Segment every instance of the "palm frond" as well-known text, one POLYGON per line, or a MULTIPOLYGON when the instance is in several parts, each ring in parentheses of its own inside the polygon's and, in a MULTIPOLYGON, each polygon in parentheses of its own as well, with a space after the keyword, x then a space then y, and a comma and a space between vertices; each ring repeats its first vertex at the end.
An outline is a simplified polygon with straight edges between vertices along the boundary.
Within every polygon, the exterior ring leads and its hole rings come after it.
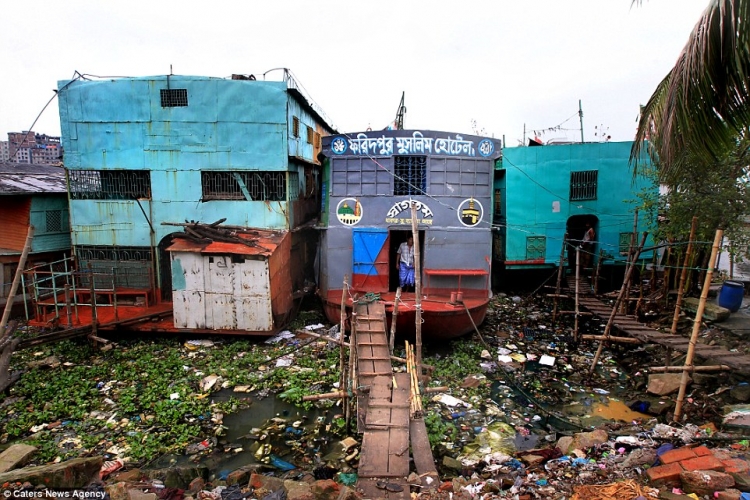
POLYGON ((696 157, 714 161, 728 149, 736 148, 736 140, 750 126, 750 89, 747 77, 750 73, 750 0, 712 0, 696 25, 675 65, 659 85, 643 109, 630 158, 637 163, 645 139, 649 139, 661 166, 663 175, 669 175, 670 169, 679 168, 680 160, 688 150, 696 157))

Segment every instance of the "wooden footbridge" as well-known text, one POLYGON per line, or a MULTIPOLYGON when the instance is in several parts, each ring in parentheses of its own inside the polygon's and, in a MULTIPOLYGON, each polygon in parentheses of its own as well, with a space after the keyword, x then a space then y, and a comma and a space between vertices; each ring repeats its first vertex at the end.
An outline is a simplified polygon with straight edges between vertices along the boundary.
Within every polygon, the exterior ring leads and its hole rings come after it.
POLYGON ((438 477, 421 412, 414 412, 412 381, 416 376, 409 372, 393 373, 386 329, 385 307, 381 301, 364 303, 356 303, 352 320, 358 364, 357 415, 358 431, 364 433, 360 456, 357 487, 362 491, 364 498, 410 499, 410 487, 406 479, 410 472, 410 455, 413 460, 422 488, 434 488, 439 484, 438 477))
MULTIPOLYGON (((616 313, 612 325, 619 332, 643 343, 658 344, 668 349, 683 353, 688 353, 690 339, 681 335, 662 332, 641 323, 633 316, 616 313)), ((703 359, 717 365, 722 365, 733 371, 746 375, 750 375, 750 356, 739 352, 732 352, 720 347, 700 343, 696 343, 694 354, 703 359)), ((592 295, 579 293, 578 304, 594 315, 604 320, 608 320, 612 312, 612 307, 605 304, 600 300, 592 295)), ((575 295, 575 290, 567 289, 566 294, 571 298, 575 295)), ((590 285, 579 286, 579 290, 590 290, 590 285)))

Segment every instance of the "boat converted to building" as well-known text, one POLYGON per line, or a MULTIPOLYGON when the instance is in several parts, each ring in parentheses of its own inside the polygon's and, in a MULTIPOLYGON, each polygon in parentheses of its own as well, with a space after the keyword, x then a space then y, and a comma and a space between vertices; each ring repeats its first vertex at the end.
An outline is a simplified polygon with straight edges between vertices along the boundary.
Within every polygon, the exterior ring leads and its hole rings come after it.
MULTIPOLYGON (((422 334, 426 340, 457 337, 469 332, 484 319, 491 294, 490 286, 492 239, 492 193, 494 165, 501 155, 501 143, 494 139, 432 131, 402 130, 382 131, 332 135, 323 139, 323 153, 326 158, 322 194, 321 234, 318 264, 319 291, 329 320, 339 323, 343 293, 346 305, 351 306, 354 297, 369 294, 385 302, 387 314, 391 315, 399 282, 396 255, 399 247, 412 233, 411 204, 416 205, 418 236, 422 289, 422 334)), ((398 306, 397 333, 407 334, 415 332, 415 292, 403 292, 398 306)))

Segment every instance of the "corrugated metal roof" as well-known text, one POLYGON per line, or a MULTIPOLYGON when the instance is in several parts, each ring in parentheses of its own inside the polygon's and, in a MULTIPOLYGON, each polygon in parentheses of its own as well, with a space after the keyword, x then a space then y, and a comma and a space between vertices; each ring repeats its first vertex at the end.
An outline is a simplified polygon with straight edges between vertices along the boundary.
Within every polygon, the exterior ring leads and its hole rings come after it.
POLYGON ((252 228, 257 235, 242 234, 238 234, 238 237, 254 242, 254 246, 250 246, 242 243, 219 242, 215 241, 209 242, 202 242, 181 238, 175 238, 172 244, 166 250, 170 252, 188 252, 210 254, 222 254, 253 255, 270 256, 276 249, 287 234, 287 232, 271 231, 252 228))
POLYGON ((67 189, 64 168, 50 165, 7 163, 0 162, 0 195, 9 195, 43 193, 66 193, 67 189))

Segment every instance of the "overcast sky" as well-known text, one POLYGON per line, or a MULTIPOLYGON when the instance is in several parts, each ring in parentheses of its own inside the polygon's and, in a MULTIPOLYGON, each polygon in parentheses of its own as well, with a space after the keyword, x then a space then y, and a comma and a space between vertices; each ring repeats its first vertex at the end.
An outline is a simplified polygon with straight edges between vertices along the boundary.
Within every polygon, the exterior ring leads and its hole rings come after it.
MULTIPOLYGON (((384 128, 394 119, 403 90, 406 103, 405 128, 482 134, 506 139, 507 146, 519 145, 526 125, 527 137, 544 130, 540 138, 580 140, 578 104, 582 100, 584 140, 599 141, 601 129, 615 141, 633 139, 639 105, 645 104, 658 83, 671 68, 709 0, 644 0, 641 6, 631 6, 631 0, 455 0, 301 1, 295 0, 257 1, 73 0, 3 3, 0 37, 4 70, 0 85, 0 138, 7 139, 6 132, 27 130, 57 87, 57 81, 70 78, 74 72, 107 76, 143 76, 169 74, 171 64, 174 74, 225 77, 237 73, 261 75, 272 68, 289 67, 311 96, 342 132, 384 128), (561 125, 562 130, 545 130, 561 125)), ((33 128, 39 133, 60 134, 57 100, 53 101, 33 128)), ((280 78, 280 72, 270 72, 268 79, 280 78)))

